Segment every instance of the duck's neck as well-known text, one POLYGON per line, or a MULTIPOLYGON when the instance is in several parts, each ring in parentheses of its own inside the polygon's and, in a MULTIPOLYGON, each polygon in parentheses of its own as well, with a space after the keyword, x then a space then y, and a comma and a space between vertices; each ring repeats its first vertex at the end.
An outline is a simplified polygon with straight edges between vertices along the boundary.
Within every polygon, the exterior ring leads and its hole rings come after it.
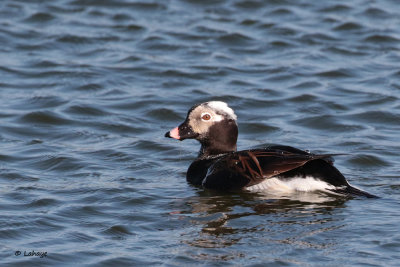
POLYGON ((220 124, 218 127, 211 126, 210 130, 208 135, 200 140, 201 146, 198 157, 203 159, 208 157, 233 152, 235 152, 237 148, 236 144, 238 135, 238 129, 235 121, 225 123, 222 128, 220 124))
POLYGON ((231 152, 235 152, 236 150, 236 143, 235 146, 229 148, 225 147, 211 147, 202 145, 199 152, 198 158, 199 158, 203 159, 208 157, 213 156, 224 154, 231 152))

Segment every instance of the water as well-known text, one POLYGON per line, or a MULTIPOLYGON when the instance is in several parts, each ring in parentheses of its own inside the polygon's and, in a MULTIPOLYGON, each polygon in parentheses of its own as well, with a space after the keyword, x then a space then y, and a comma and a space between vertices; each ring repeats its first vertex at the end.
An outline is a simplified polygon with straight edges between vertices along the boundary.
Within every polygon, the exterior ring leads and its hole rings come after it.
POLYGON ((181 0, 159 1, 109 0, 4 1, 0 3, 0 186, 0 261, 2 266, 131 266, 152 265, 182 266, 186 265, 279 266, 396 266, 400 260, 400 187, 399 146, 400 118, 400 7, 396 1, 385 0, 323 1, 181 0), (347 154, 336 158, 336 165, 352 184, 383 198, 377 199, 356 198, 348 200, 316 194, 300 194, 283 197, 245 193, 218 193, 201 190, 186 183, 184 173, 200 147, 192 139, 181 142, 164 138, 164 133, 181 123, 191 105, 209 100, 225 100, 237 112, 239 125, 239 149, 267 143, 278 143, 318 152, 347 154), (44 256, 23 256, 34 251, 48 254, 44 256))

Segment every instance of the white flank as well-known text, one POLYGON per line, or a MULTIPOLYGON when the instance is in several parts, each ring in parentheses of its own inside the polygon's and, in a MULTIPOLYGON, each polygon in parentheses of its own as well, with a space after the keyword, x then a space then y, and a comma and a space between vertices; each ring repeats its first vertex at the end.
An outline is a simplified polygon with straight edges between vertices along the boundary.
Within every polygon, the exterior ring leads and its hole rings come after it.
POLYGON ((209 101, 211 102, 207 102, 207 105, 213 109, 219 111, 217 110, 221 111, 226 114, 230 117, 235 120, 237 120, 237 117, 233 110, 227 105, 227 103, 220 101, 209 101))
POLYGON ((290 179, 281 180, 278 178, 273 178, 267 179, 260 183, 246 188, 247 190, 252 191, 264 191, 283 192, 287 193, 299 191, 304 192, 320 191, 324 191, 328 189, 335 189, 336 187, 323 181, 315 179, 314 177, 307 176, 306 178, 294 177, 290 179))

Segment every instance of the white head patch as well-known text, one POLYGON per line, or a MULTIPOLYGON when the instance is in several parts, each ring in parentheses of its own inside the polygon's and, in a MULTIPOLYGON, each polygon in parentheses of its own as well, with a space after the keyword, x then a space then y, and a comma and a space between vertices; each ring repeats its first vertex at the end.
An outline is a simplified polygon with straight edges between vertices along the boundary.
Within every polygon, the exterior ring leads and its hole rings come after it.
POLYGON ((220 101, 209 101, 211 102, 207 102, 206 105, 218 112, 224 113, 234 120, 237 120, 237 117, 233 110, 227 105, 227 103, 220 101))

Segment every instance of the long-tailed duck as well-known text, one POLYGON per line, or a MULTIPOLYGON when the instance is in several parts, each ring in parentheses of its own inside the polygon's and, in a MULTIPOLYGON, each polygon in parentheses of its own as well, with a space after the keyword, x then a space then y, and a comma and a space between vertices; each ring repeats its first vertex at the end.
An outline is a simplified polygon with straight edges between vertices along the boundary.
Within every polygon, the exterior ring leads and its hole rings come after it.
POLYGON ((237 139, 238 135, 237 118, 234 112, 225 102, 217 101, 211 101, 193 106, 188 112, 186 119, 183 123, 165 134, 165 136, 179 140, 190 139, 196 139, 202 144, 198 157, 190 166, 187 172, 187 180, 194 185, 200 185, 206 188, 220 190, 234 190, 243 189, 253 191, 269 191, 274 192, 279 191, 288 192, 303 191, 307 192, 316 191, 322 191, 336 194, 351 195, 359 195, 367 197, 375 197, 375 196, 350 185, 342 174, 333 165, 332 155, 319 155, 300 150, 289 146, 275 145, 270 145, 262 148, 237 151, 237 139))

